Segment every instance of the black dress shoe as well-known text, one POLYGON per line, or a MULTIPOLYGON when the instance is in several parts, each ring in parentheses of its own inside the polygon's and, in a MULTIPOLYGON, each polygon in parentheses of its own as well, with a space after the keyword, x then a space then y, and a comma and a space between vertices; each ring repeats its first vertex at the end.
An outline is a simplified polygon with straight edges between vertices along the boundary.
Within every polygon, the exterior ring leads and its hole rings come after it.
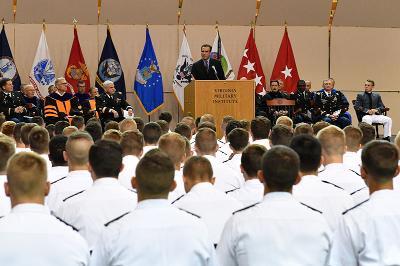
POLYGON ((390 137, 384 137, 383 140, 385 140, 389 142, 391 142, 391 141, 390 137))

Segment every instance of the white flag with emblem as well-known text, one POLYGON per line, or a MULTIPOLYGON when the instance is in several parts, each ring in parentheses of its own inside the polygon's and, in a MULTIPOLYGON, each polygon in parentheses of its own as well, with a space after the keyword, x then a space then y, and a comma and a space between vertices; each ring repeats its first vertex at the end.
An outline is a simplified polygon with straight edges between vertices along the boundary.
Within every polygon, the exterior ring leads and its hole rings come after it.
POLYGON ((191 69, 193 64, 193 60, 187 39, 185 31, 184 32, 182 42, 177 62, 173 80, 173 87, 174 93, 182 110, 184 110, 184 88, 190 83, 191 79, 191 69))
POLYGON ((50 85, 54 85, 55 81, 55 73, 53 65, 51 61, 48 47, 44 30, 42 30, 38 46, 31 71, 29 75, 29 79, 35 89, 38 96, 42 98, 48 95, 48 88, 50 85))
POLYGON ((234 73, 228 57, 221 39, 219 33, 218 29, 217 32, 212 48, 211 55, 211 57, 214 59, 220 60, 225 76, 226 80, 233 80, 235 79, 235 75, 234 73))

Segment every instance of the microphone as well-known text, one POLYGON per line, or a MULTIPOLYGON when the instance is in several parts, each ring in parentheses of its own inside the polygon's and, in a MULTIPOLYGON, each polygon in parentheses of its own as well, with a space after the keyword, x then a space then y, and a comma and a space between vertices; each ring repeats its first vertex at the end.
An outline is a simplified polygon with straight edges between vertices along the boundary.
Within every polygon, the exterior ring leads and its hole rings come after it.
POLYGON ((219 80, 219 79, 215 66, 211 66, 214 71, 215 77, 216 75, 217 80, 219 80))

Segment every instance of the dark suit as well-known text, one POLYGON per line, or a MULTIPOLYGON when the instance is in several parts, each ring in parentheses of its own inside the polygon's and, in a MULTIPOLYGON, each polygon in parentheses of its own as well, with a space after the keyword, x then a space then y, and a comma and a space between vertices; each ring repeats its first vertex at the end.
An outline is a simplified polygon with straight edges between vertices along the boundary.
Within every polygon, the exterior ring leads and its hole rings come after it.
POLYGON ((362 115, 366 115, 369 109, 377 109, 378 111, 377 115, 378 114, 382 114, 384 111, 385 107, 382 101, 381 96, 377 93, 370 93, 372 102, 370 100, 370 96, 369 98, 368 93, 364 92, 365 93, 358 94, 355 102, 354 107, 356 111, 361 112, 362 115))
POLYGON ((210 58, 209 59, 209 67, 207 71, 204 60, 201 59, 193 64, 191 71, 191 72, 193 76, 196 80, 225 80, 225 77, 223 69, 220 61, 210 58), (216 74, 213 68, 214 67, 217 73, 216 74))
POLYGON ((123 110, 133 109, 122 97, 122 96, 117 93, 115 93, 111 96, 107 95, 109 94, 103 93, 105 94, 102 94, 98 97, 96 97, 96 106, 98 113, 99 111, 100 117, 102 122, 105 123, 111 120, 118 121, 122 121, 124 118, 123 114, 123 110), (111 111, 111 108, 112 109, 118 112, 118 116, 116 119, 111 111))
POLYGON ((25 107, 25 101, 24 101, 22 93, 18 91, 14 91, 9 93, 10 97, 7 97, 5 92, 3 91, 1 92, 0 93, 0 113, 4 114, 7 120, 12 120, 16 122, 20 122, 23 120, 23 116, 26 115, 26 110, 22 113, 15 113, 15 108, 21 106, 25 107))

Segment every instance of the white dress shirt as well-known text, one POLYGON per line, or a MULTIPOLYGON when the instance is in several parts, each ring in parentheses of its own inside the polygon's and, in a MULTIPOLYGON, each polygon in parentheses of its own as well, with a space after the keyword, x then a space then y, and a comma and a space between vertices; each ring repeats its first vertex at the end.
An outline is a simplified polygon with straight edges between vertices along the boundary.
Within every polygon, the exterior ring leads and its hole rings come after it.
POLYGON ((57 211, 61 204, 69 197, 75 194, 83 191, 87 189, 92 186, 93 180, 92 180, 90 172, 86 170, 79 170, 77 171, 73 171, 69 172, 67 176, 51 183, 50 192, 46 200, 46 202, 49 207, 51 211, 57 211))
POLYGON ((136 156, 132 155, 127 155, 123 157, 123 163, 124 167, 122 171, 119 174, 118 179, 121 184, 125 187, 129 189, 132 189, 131 181, 132 177, 136 175, 135 173, 137 165, 140 159, 136 156))
POLYGON ((256 144, 264 146, 268 151, 271 147, 270 148, 270 143, 269 139, 258 139, 260 140, 255 140, 250 144, 256 144))
POLYGON ((131 211, 136 207, 137 201, 137 196, 136 192, 130 191, 121 185, 116 178, 108 177, 100 178, 94 181, 92 187, 81 193, 69 198, 61 204, 60 208, 55 213, 55 215, 75 227, 78 231, 86 240, 91 251, 106 223, 126 213, 131 211))
POLYGON ((68 166, 53 166, 48 173, 48 181, 51 183, 58 180, 63 177, 67 176, 69 171, 68 166))
POLYGON ((301 204, 293 198, 290 193, 282 192, 273 192, 265 195, 262 202, 237 212, 233 216, 227 223, 225 227, 219 244, 217 248, 217 255, 222 266, 233 266, 237 265, 244 266, 272 265, 276 266, 285 265, 297 266, 312 265, 325 265, 330 247, 331 239, 331 232, 328 225, 321 214, 301 204))
POLYGON ((366 265, 371 266, 394 265, 400 265, 400 196, 397 191, 389 190, 380 190, 371 194, 370 199, 363 203, 347 211, 343 216, 343 218, 335 234, 332 248, 330 256, 330 265, 334 266, 338 265, 345 266, 361 266, 366 265))
POLYGON ((205 226, 200 219, 191 214, 187 213, 172 206, 167 200, 159 199, 147 200, 139 202, 135 210, 128 214, 108 224, 96 245, 91 258, 91 265, 101 266, 118 265, 148 265, 155 266, 188 265, 192 266, 213 265, 218 265, 215 256, 215 251, 205 226))
POLYGON ((353 152, 347 151, 343 156, 343 164, 349 169, 356 172, 356 173, 360 174, 361 159, 357 152, 353 152))
POLYGON ((23 147, 25 148, 20 147, 16 147, 16 153, 23 152, 31 152, 30 148, 27 148, 23 147))
POLYGON ((202 182, 193 186, 189 192, 174 203, 175 207, 188 211, 197 215, 204 221, 209 231, 209 233, 213 243, 217 244, 218 243, 224 226, 226 222, 231 216, 233 212, 238 210, 244 206, 241 203, 235 199, 218 190, 209 182, 202 182))
POLYGON ((293 196, 299 201, 322 212, 323 215, 330 226, 332 232, 335 230, 341 217, 343 212, 355 205, 352 197, 347 192, 340 188, 334 186, 334 185, 322 182, 317 176, 313 175, 302 176, 301 182, 294 186, 293 187, 293 196))
POLYGON ((357 204, 369 198, 369 192, 367 187, 364 181, 360 176, 348 169, 341 163, 332 163, 325 166, 323 171, 318 173, 318 176, 322 179, 320 180, 326 181, 342 188, 346 191, 353 196, 354 204, 357 204))
POLYGON ((214 186, 218 189, 224 192, 239 188, 242 184, 243 177, 241 173, 239 174, 225 164, 219 161, 216 157, 209 155, 204 155, 203 157, 207 158, 210 162, 212 166, 213 172, 213 176, 215 177, 215 181, 214 186))
POLYGON ((7 179, 6 175, 0 175, 0 217, 2 217, 9 213, 11 209, 11 202, 9 197, 7 196, 6 195, 4 189, 4 184, 7 180, 7 179))
POLYGON ((262 201, 264 194, 264 185, 259 181, 260 180, 256 178, 254 179, 246 180, 243 186, 237 189, 227 192, 228 195, 240 201, 243 205, 244 206, 249 206, 262 201))
POLYGON ((39 204, 19 204, 13 208, 10 214, 0 220, 0 265, 9 266, 29 266, 33 265, 48 266, 79 266, 88 265, 89 259, 89 250, 87 245, 83 238, 69 226, 66 225, 50 214, 49 210, 46 206, 39 204))
POLYGON ((153 149, 155 149, 159 147, 156 145, 147 145, 149 146, 144 146, 143 149, 142 157, 149 151, 153 149))
POLYGON ((240 169, 241 162, 241 158, 242 154, 241 153, 239 154, 234 154, 233 157, 231 157, 222 163, 224 164, 231 168, 233 170, 238 174, 240 175, 241 181, 241 185, 243 185, 245 181, 242 173, 241 172, 241 167, 240 169))
POLYGON ((176 187, 173 191, 169 193, 168 198, 168 200, 172 203, 174 202, 181 197, 186 194, 184 186, 183 176, 183 172, 182 168, 179 170, 175 170, 175 174, 174 179, 176 183, 176 187))

